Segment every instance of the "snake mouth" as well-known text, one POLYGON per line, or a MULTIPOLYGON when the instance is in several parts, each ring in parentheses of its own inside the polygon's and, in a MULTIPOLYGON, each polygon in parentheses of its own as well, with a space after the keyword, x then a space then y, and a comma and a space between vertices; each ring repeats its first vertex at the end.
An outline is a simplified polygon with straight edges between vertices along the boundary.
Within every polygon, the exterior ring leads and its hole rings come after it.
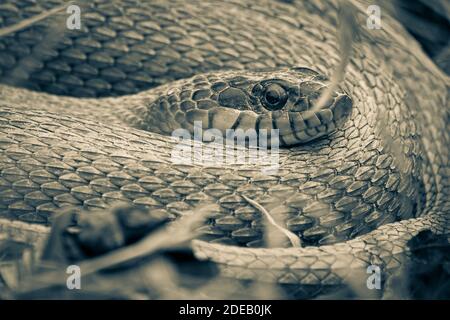
POLYGON ((309 110, 293 112, 292 111, 277 113, 273 112, 273 125, 275 129, 279 129, 280 141, 281 145, 290 146, 305 143, 323 136, 332 132, 342 124, 351 112, 352 108, 352 100, 347 94, 340 94, 327 106, 317 111, 311 111, 309 110))
MULTIPOLYGON (((192 125, 196 122, 202 123, 203 128, 208 129, 217 129, 228 139, 233 140, 237 129, 245 131, 250 130, 256 130, 254 140, 261 144, 261 140, 265 137, 268 141, 262 143, 268 147, 274 145, 276 140, 280 146, 288 147, 306 143, 330 133, 341 126, 352 110, 352 100, 347 94, 336 94, 336 96, 330 104, 316 111, 312 111, 307 109, 303 111, 289 111, 290 107, 284 109, 258 114, 256 112, 248 110, 239 110, 221 107, 212 108, 211 110, 201 110, 195 109, 187 112, 188 121, 192 125), (267 135, 261 135, 264 131, 267 135), (229 133, 233 133, 231 139, 229 133), (274 132, 274 128, 278 133, 274 132)), ((191 131, 192 135, 194 131, 192 126, 191 131)))

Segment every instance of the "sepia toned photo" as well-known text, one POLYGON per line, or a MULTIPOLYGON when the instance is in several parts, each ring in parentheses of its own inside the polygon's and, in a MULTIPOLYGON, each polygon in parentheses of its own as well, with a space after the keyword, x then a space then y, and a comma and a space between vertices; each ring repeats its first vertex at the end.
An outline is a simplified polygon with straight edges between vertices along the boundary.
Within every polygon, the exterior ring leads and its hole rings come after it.
POLYGON ((446 0, 256 0, 51 0, 1 0, 0 9, 0 300, 177 300, 172 310, 178 316, 272 315, 277 313, 270 301, 315 299, 331 300, 450 300, 450 2, 446 0), (258 301, 210 306, 198 300, 254 300, 258 301))

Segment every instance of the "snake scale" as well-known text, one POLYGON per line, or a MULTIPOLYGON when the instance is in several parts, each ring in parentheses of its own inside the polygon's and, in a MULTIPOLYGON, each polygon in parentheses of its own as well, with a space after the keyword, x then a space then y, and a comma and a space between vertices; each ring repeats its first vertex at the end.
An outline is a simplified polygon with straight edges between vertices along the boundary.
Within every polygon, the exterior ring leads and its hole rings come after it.
MULTIPOLYGON (((449 79, 437 69, 400 25, 387 15, 382 15, 382 29, 365 29, 367 3, 352 0, 363 35, 355 45, 345 77, 332 99, 319 112, 307 113, 310 105, 325 86, 339 60, 339 50, 336 38, 337 1, 261 1, 233 0, 173 1, 95 0, 81 6, 81 30, 64 30, 57 17, 40 21, 25 29, 0 38, 0 77, 6 85, 0 85, 0 232, 15 240, 31 243, 40 248, 48 233, 52 215, 63 206, 79 206, 87 210, 107 208, 117 200, 160 211, 173 219, 205 202, 215 202, 220 207, 201 229, 202 237, 192 243, 197 256, 215 261, 225 276, 240 279, 256 279, 286 284, 323 286, 343 283, 355 272, 375 263, 387 273, 400 268, 408 256, 407 241, 423 229, 439 234, 449 232, 449 79), (228 164, 174 163, 170 155, 177 141, 166 135, 178 127, 192 129, 192 121, 203 121, 205 128, 276 128, 280 130, 279 170, 271 174, 262 174, 258 163, 228 164), (302 247, 262 248, 263 218, 260 212, 245 200, 244 196, 267 208, 277 221, 300 237, 302 247)), ((8 26, 61 4, 60 0, 47 1, 7 0, 0 5, 0 26, 8 26)))

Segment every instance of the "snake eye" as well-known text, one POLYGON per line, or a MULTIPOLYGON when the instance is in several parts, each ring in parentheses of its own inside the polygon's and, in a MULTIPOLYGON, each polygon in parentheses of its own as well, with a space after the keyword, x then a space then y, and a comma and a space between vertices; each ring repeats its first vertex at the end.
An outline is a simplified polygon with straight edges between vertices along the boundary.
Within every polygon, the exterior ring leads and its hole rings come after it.
POLYGON ((268 85, 265 89, 263 93, 263 102, 266 108, 270 110, 279 110, 283 108, 288 98, 288 95, 286 91, 283 87, 278 84, 274 83, 268 85))

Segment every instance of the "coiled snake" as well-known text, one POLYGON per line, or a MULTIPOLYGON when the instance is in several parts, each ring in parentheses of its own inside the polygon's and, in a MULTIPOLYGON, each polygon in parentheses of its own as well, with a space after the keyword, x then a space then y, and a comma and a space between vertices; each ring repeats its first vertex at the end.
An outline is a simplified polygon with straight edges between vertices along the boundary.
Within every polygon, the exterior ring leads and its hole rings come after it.
MULTIPOLYGON (((282 3, 275 1, 96 1, 81 7, 81 30, 63 30, 50 18, 0 39, 0 78, 16 86, 1 85, 0 138, 0 231, 14 239, 40 245, 48 232, 49 218, 58 208, 70 205, 105 209, 116 200, 142 205, 174 217, 203 203, 214 202, 221 206, 202 229, 205 241, 194 240, 196 255, 215 261, 226 276, 294 284, 335 284, 343 282, 356 270, 374 264, 386 271, 397 269, 408 255, 406 242, 421 230, 447 234, 450 228, 448 79, 432 64, 417 45, 392 18, 382 15, 382 29, 366 30, 366 3, 354 1, 364 37, 356 44, 344 80, 331 101, 317 112, 307 112, 340 60, 336 37, 336 1, 325 1, 282 3), (228 164, 174 163, 170 156, 177 142, 166 135, 178 128, 192 129, 193 121, 203 121, 204 128, 235 129, 263 128, 280 130, 279 170, 270 174, 262 173, 258 163, 228 164), (262 216, 245 198, 255 201, 267 209, 284 226, 301 237, 302 247, 261 248, 262 216)), ((30 3, 18 0, 1 3, 1 26, 7 26, 55 6, 59 1, 30 3)))

